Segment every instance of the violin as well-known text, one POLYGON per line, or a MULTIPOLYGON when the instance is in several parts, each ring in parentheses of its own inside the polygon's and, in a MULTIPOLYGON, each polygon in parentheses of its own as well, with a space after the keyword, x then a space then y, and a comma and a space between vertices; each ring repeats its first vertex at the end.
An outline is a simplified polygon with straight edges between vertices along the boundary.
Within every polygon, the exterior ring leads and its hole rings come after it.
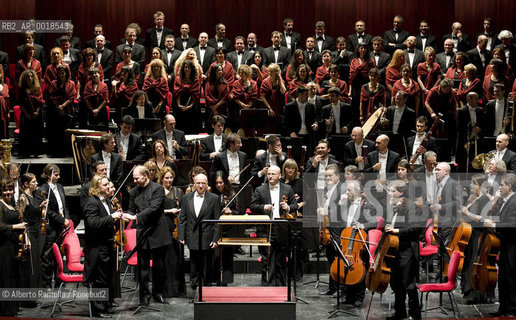
MULTIPOLYGON (((178 217, 177 214, 174 218, 175 230, 174 228, 173 235, 174 239, 178 240, 178 230, 179 226, 178 221, 178 217)), ((174 201, 175 199, 176 208, 179 208, 179 199, 176 195, 174 201)))
POLYGON ((347 227, 341 233, 341 246, 344 256, 349 263, 349 267, 344 263, 339 263, 339 257, 336 257, 330 268, 330 274, 335 281, 339 283, 344 283, 347 285, 353 285, 359 283, 364 279, 366 271, 365 268, 364 263, 361 258, 360 252, 364 247, 367 236, 364 230, 354 227, 347 227), (348 268, 347 275, 343 268, 348 268))
POLYGON ((46 191, 42 190, 41 193, 42 196, 47 198, 47 203, 41 210, 41 216, 42 220, 41 223, 41 227, 40 231, 41 235, 46 235, 48 227, 47 218, 47 216, 46 211, 47 213, 49 195, 47 195, 46 191))
MULTIPOLYGON (((281 218, 283 219, 287 219, 291 220, 296 218, 291 214, 291 213, 286 210, 284 210, 280 208, 283 213, 281 214, 281 218)), ((288 200, 286 195, 282 195, 282 202, 287 204, 288 200)))
MULTIPOLYGON (((119 219, 115 219, 115 224, 114 228, 115 230, 114 243, 115 247, 118 246, 123 247, 127 244, 127 240, 123 231, 125 228, 125 221, 122 220, 124 219, 117 218, 119 219)), ((112 210, 116 212, 117 211, 121 209, 121 205, 118 199, 116 198, 111 199, 112 205, 112 210)))
POLYGON ((331 235, 329 230, 330 220, 329 222, 329 218, 327 215, 323 215, 323 220, 320 225, 319 236, 319 242, 324 245, 327 245, 331 240, 331 235))

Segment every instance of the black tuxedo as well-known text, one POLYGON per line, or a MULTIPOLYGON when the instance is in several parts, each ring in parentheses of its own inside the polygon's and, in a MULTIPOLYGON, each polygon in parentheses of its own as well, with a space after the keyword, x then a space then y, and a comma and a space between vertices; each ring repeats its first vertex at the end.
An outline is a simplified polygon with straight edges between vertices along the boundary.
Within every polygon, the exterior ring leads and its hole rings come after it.
POLYGON ((101 58, 100 63, 102 67, 105 79, 110 79, 112 67, 113 67, 113 52, 109 49, 105 47, 104 47, 101 58))
MULTIPOLYGON (((285 106, 282 118, 282 126, 285 132, 285 135, 288 136, 293 132, 298 134, 301 127, 301 116, 299 112, 298 102, 297 100, 289 103, 285 106)), ((315 107, 312 103, 307 102, 305 105, 305 126, 307 130, 309 135, 312 135, 313 133, 312 125, 317 122, 315 107)))
MULTIPOLYGON (((415 123, 416 118, 416 114, 414 110, 406 106, 405 106, 398 128, 398 134, 403 136, 407 139, 412 133, 412 128, 411 124, 415 123)), ((387 131, 393 131, 394 118, 396 106, 391 106, 387 108, 385 117, 389 122, 388 126, 387 131)))
MULTIPOLYGON (((300 33, 294 32, 292 32, 291 35, 291 46, 290 50, 292 55, 296 49, 302 49, 301 41, 301 37, 300 33)), ((281 46, 287 47, 286 35, 284 31, 281 33, 282 43, 281 41, 281 46)))
POLYGON ((174 48, 171 55, 170 62, 168 60, 168 56, 167 49, 162 49, 162 55, 164 64, 166 68, 166 72, 170 75, 174 76, 174 69, 175 63, 180 56, 182 51, 183 50, 177 49, 175 46, 174 48))
POLYGON ((483 33, 483 32, 476 35, 475 39, 478 39, 478 36, 483 35, 487 36, 487 37, 492 39, 490 48, 488 47, 490 51, 491 51, 499 45, 503 43, 502 42, 498 37, 498 33, 494 33, 494 32, 489 34, 487 33, 483 33))
MULTIPOLYGON (((319 170, 319 165, 318 163, 315 167, 313 164, 314 159, 312 156, 307 162, 305 166, 305 172, 308 173, 317 173, 319 170)), ((328 155, 328 161, 327 165, 329 165, 334 164, 339 165, 339 161, 336 160, 333 156, 334 155, 328 155)))
MULTIPOLYGON (((188 155, 188 150, 187 143, 186 141, 184 132, 180 130, 176 129, 174 129, 173 133, 173 137, 177 142, 179 146, 179 149, 175 151, 177 152, 178 150, 182 157, 188 155)), ((167 143, 165 129, 162 129, 153 134, 152 138, 153 142, 157 140, 161 140, 167 143)), ((180 158, 179 155, 178 158, 180 158)))
MULTIPOLYGON (((89 48, 96 49, 96 38, 95 38, 88 40, 86 43, 86 48, 89 48)), ((106 42, 104 46, 104 47, 109 49, 112 50, 112 46, 110 41, 106 39, 105 42, 106 42)))
POLYGON ((157 31, 155 27, 146 30, 145 42, 145 46, 148 50, 152 50, 155 47, 159 47, 160 49, 164 49, 165 47, 164 42, 165 44, 165 37, 168 35, 173 35, 173 30, 165 27, 162 28, 161 42, 159 43, 158 44, 157 31))
POLYGON ((222 135, 222 140, 221 149, 223 150, 215 150, 214 134, 209 135, 201 140, 201 147, 200 160, 205 161, 210 161, 210 154, 213 152, 220 152, 224 150, 225 150, 226 136, 223 132, 222 135))
POLYGON ((190 37, 187 38, 186 44, 186 48, 183 47, 183 38, 179 37, 175 38, 175 49, 180 50, 178 51, 183 51, 187 49, 195 47, 199 45, 199 43, 197 39, 190 37))
MULTIPOLYGON (((451 231, 451 229, 456 220, 457 211, 460 207, 460 194, 461 190, 458 182, 450 177, 442 187, 439 204, 441 205, 441 209, 439 212, 438 220, 439 226, 439 233, 442 237, 443 241, 447 239, 451 231)), ((438 189, 439 187, 439 180, 438 183, 438 189)))
MULTIPOLYGON (((33 57, 39 61, 40 61, 43 69, 46 64, 46 59, 45 50, 43 46, 36 43, 33 43, 35 50, 33 57)), ((21 45, 16 48, 16 57, 17 61, 23 58, 23 49, 24 45, 21 45)), ((4 72, 7 74, 6 70, 4 68, 4 72)))
MULTIPOLYGON (((135 43, 139 44, 140 45, 145 46, 145 39, 138 37, 137 37, 135 41, 135 43)), ((120 39, 120 44, 124 44, 125 46, 126 42, 126 38, 125 37, 120 39)))
MULTIPOLYGON (((225 38, 224 38, 220 40, 222 41, 222 47, 227 51, 225 52, 230 52, 231 46, 231 42, 229 39, 225 38)), ((215 38, 217 37, 214 37, 210 39, 209 40, 207 44, 207 45, 215 49, 219 49, 218 44, 219 41, 215 38)))
MULTIPOLYGON (((346 126, 348 130, 348 134, 350 134, 354 124, 353 120, 354 118, 353 110, 351 105, 343 102, 339 102, 340 110, 340 123, 339 134, 341 134, 341 128, 346 126)), ((322 108, 322 116, 321 121, 319 126, 321 129, 319 130, 326 130, 325 120, 330 118, 332 111, 332 105, 328 104, 322 108)), ((336 133, 336 121, 334 121, 331 130, 330 135, 334 135, 338 133, 336 133)))
POLYGON ((267 66, 271 64, 272 63, 277 63, 280 67, 282 71, 285 71, 287 66, 289 65, 290 60, 290 56, 291 54, 289 49, 285 47, 281 46, 279 48, 279 52, 277 60, 276 61, 275 56, 273 46, 269 47, 264 50, 265 60, 265 65, 267 66))
POLYGON ((314 49, 311 55, 311 59, 307 50, 304 51, 304 56, 306 61, 314 75, 316 74, 317 68, 321 66, 322 64, 322 54, 314 49))
MULTIPOLYGON (((217 171, 222 171, 225 177, 229 177, 229 166, 227 156, 229 151, 225 150, 218 153, 213 159, 212 164, 210 168, 210 179, 214 179, 217 171)), ((239 167, 239 173, 246 166, 247 156, 244 152, 238 151, 239 167)), ((248 178, 248 170, 247 170, 241 174, 239 180, 242 185, 248 178)))
POLYGON ((452 66, 454 60, 455 54, 453 53, 448 64, 446 64, 446 54, 445 52, 441 52, 441 53, 436 54, 435 62, 439 64, 441 68, 441 73, 445 74, 449 67, 452 66))
MULTIPOLYGON (((391 150, 388 150, 387 160, 386 167, 386 171, 387 175, 390 173, 395 173, 397 168, 398 163, 401 159, 399 154, 391 150)), ((372 166, 379 162, 379 153, 376 149, 375 151, 369 152, 367 159, 367 165, 364 171, 367 172, 375 172, 372 168, 372 166)))
POLYGON ((71 61, 69 65, 71 76, 70 74, 71 79, 75 79, 77 76, 78 69, 81 62, 81 57, 80 52, 78 49, 70 48, 69 50, 71 61))
MULTIPOLYGON (((130 133, 128 146, 128 150, 126 152, 126 161, 135 161, 144 160, 143 146, 142 145, 141 138, 137 135, 133 133, 130 133)), ((119 144, 117 144, 117 151, 119 147, 119 144)), ((118 138, 120 139, 120 135, 118 138)))
MULTIPOLYGON (((81 51, 81 39, 75 36, 71 36, 70 39, 70 48, 73 48, 78 50, 81 51)), ((55 42, 55 46, 58 47, 60 47, 60 38, 57 38, 55 42)))
MULTIPOLYGON (((407 160, 411 160, 413 154, 412 151, 413 149, 416 136, 415 135, 410 137, 407 140, 407 151, 409 155, 410 159, 407 160)), ((428 151, 436 151, 435 139, 434 137, 430 137, 427 142, 425 149, 428 151)), ((420 155, 421 161, 423 161, 423 155, 420 155)), ((424 173, 424 170, 421 172, 424 173)))
MULTIPOLYGON (((471 117, 470 113, 468 109, 468 105, 466 104, 457 111, 457 123, 459 124, 457 127, 457 139, 456 162, 459 166, 459 172, 465 172, 466 166, 467 153, 464 146, 469 140, 472 128, 471 117)), ((476 126, 477 126, 483 129, 484 111, 478 106, 475 111, 476 115, 476 126)), ((469 157, 472 161, 474 156, 473 144, 474 140, 472 140, 470 145, 471 149, 470 148, 469 157)), ((478 133, 480 139, 485 135, 483 130, 478 133)))
MULTIPOLYGON (((419 63, 425 62, 424 52, 418 49, 414 49, 414 56, 411 68, 412 70, 412 77, 413 79, 417 79, 417 67, 419 63)), ((409 50, 408 47, 405 51, 406 61, 406 63, 410 65, 409 56, 409 50)))
POLYGON ((377 71, 378 70, 381 81, 384 82, 385 79, 386 69, 388 65, 391 60, 391 56, 389 53, 385 52, 380 52, 378 58, 378 62, 376 62, 375 55, 374 51, 371 51, 370 54, 371 60, 372 58, 374 62, 375 61, 377 71))
MULTIPOLYGON (((227 61, 229 61, 233 66, 235 73, 237 72, 238 66, 238 55, 237 51, 232 51, 227 54, 227 61)), ((252 60, 253 54, 247 50, 243 50, 241 54, 242 56, 240 65, 244 65, 245 64, 249 65, 252 60)))
MULTIPOLYGON (((122 181, 123 177, 123 163, 122 159, 119 154, 115 153, 116 152, 111 152, 111 160, 109 174, 109 178, 114 182, 115 186, 119 186, 122 181)), ((90 166, 90 177, 93 177, 93 173, 91 169, 96 161, 100 160, 104 161, 101 150, 99 153, 95 154, 91 157, 90 166)))
POLYGON ((322 46, 321 50, 318 45, 318 36, 314 35, 312 37, 314 38, 315 42, 314 41, 315 45, 314 50, 318 51, 321 53, 325 50, 335 51, 335 43, 334 39, 330 36, 326 35, 323 36, 324 38, 322 45, 322 46))
POLYGON ((353 57, 353 53, 349 51, 345 50, 344 57, 341 56, 341 51, 336 50, 338 51, 333 51, 331 54, 332 60, 332 64, 334 64, 338 66, 340 79, 346 81, 344 82, 349 83, 349 79, 350 63, 353 57))
POLYGON ((477 77, 481 79, 483 79, 485 74, 485 70, 486 68, 489 64, 492 58, 492 52, 486 49, 484 53, 485 61, 483 66, 482 62, 479 51, 478 52, 478 47, 475 47, 467 52, 468 60, 469 58, 469 63, 471 63, 475 65, 477 69, 477 77))
MULTIPOLYGON (((358 36, 356 32, 348 36, 347 41, 347 50, 348 50, 354 53, 356 49, 359 45, 358 36)), ((372 35, 365 33, 364 32, 362 40, 362 43, 366 44, 368 47, 372 47, 371 46, 372 35)))
MULTIPOLYGON (((509 64, 512 68, 514 71, 516 67, 516 44, 514 43, 512 43, 509 48, 509 64)), ((503 44, 501 44, 495 47, 500 48, 504 49, 504 48, 503 44)), ((506 90, 507 92, 507 89, 506 90)))
POLYGON ((437 45, 436 38, 434 35, 428 34, 426 37, 425 47, 423 49, 423 45, 422 36, 419 34, 415 36, 416 38, 416 48, 422 51, 427 47, 431 47, 435 49, 437 51, 439 50, 437 45))
MULTIPOLYGON (((167 219, 164 213, 164 205, 165 193, 163 187, 155 182, 150 181, 145 187, 133 187, 130 192, 130 197, 128 213, 137 215, 137 245, 141 246, 137 248, 138 260, 138 276, 140 288, 140 304, 150 298, 149 279, 149 274, 151 255, 153 262, 152 272, 153 279, 160 279, 164 263, 163 259, 166 247, 172 243, 172 238, 169 232, 167 219)), ((153 281, 152 294, 155 296, 163 294, 164 286, 162 281, 153 281)))
MULTIPOLYGON (((264 54, 264 48, 258 45, 255 45, 255 47, 251 48, 248 46, 245 47, 245 51, 246 50, 252 53, 253 56, 255 52, 258 51, 262 54, 262 58, 264 54)), ((251 64, 255 62, 253 61, 249 62, 251 63, 251 64)))
MULTIPOLYGON (((260 178, 258 175, 259 171, 261 171, 266 165, 271 166, 268 162, 269 151, 267 149, 267 151, 261 154, 255 158, 252 169, 251 174, 253 176, 260 178)), ((276 165, 281 168, 282 168, 284 162, 287 158, 286 157, 286 153, 282 152, 283 159, 279 159, 276 155, 276 165)))
MULTIPOLYGON (((353 141, 349 141, 345 144, 344 148, 344 152, 343 161, 344 166, 353 165, 357 166, 358 168, 358 164, 355 161, 356 157, 358 156, 356 151, 354 142, 353 141)), ((363 142, 363 146, 367 146, 368 153, 376 150, 375 147, 375 142, 364 138, 363 142)))
MULTIPOLYGON (((144 66, 145 57, 146 53, 146 50, 144 46, 135 42, 132 48, 131 56, 131 60, 138 62, 141 66, 144 66)), ((125 42, 117 46, 116 51, 116 56, 115 63, 117 64, 121 62, 122 60, 122 56, 123 50, 127 45, 125 42)))
MULTIPOLYGON (((487 103, 485 107, 484 125, 483 129, 485 137, 486 136, 496 136, 499 134, 493 134, 496 126, 496 120, 495 116, 496 110, 495 111, 496 105, 496 99, 495 99, 488 102, 487 103)), ((507 99, 504 99, 504 117, 507 108, 508 102, 507 104, 507 99)), ((503 120, 502 122, 502 129, 503 127, 503 120)))
POLYGON ((396 41, 396 33, 394 29, 392 29, 384 32, 383 41, 385 50, 391 54, 397 49, 405 49, 406 47, 404 43, 410 35, 408 31, 403 30, 399 30, 398 33, 398 38, 396 41), (396 45, 393 47, 389 46, 389 43, 393 43, 396 45))
MULTIPOLYGON (((462 40, 461 38, 457 45, 454 49, 456 49, 456 52, 463 51, 461 52, 466 52, 471 49, 469 35, 465 34, 462 34, 462 40)), ((452 39, 452 33, 447 34, 443 35, 441 44, 445 44, 443 43, 448 39, 452 39)))
POLYGON ((202 68, 204 74, 208 74, 209 69, 212 63, 216 61, 216 50, 210 46, 206 46, 204 58, 201 64, 200 49, 200 48, 201 47, 197 46, 193 48, 196 53, 198 61, 202 68))

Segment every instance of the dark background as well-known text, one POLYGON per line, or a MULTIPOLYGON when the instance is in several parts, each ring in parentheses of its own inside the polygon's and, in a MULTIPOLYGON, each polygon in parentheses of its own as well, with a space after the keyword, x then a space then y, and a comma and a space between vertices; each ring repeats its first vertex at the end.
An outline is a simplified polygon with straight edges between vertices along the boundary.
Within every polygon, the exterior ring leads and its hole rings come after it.
MULTIPOLYGON (((210 38, 214 36, 216 23, 223 22, 226 26, 226 37, 232 39, 239 34, 246 37, 249 32, 257 33, 259 44, 264 47, 270 46, 270 32, 274 30, 282 31, 282 22, 284 17, 292 17, 295 21, 294 29, 302 35, 303 40, 314 33, 314 25, 317 20, 325 21, 327 34, 335 38, 342 35, 346 37, 354 31, 354 22, 360 18, 366 22, 368 34, 383 36, 383 32, 392 28, 392 20, 395 14, 401 14, 405 19, 404 29, 413 34, 417 32, 420 20, 425 19, 430 23, 431 28, 430 32, 440 41, 442 35, 450 32, 452 21, 460 21, 463 25, 463 32, 470 35, 472 42, 476 42, 475 35, 482 30, 483 18, 488 16, 495 19, 494 30, 506 29, 516 31, 516 0, 436 0, 426 1, 404 0, 270 0, 253 1, 209 0, 153 0, 131 1, 107 0, 68 0, 64 1, 30 0, 2 0, 0 19, 25 19, 30 15, 39 20, 56 19, 71 19, 75 26, 75 35, 81 38, 83 49, 86 41, 93 38, 93 26, 98 23, 104 24, 106 38, 116 46, 124 35, 125 27, 132 21, 140 24, 143 38, 146 29, 153 26, 153 13, 159 10, 164 12, 166 17, 165 26, 173 29, 175 35, 179 36, 179 26, 183 23, 189 23, 191 30, 190 35, 197 39, 199 32, 207 31, 210 38)), ((15 34, 2 34, 2 50, 9 53, 11 63, 14 63, 15 51, 19 36, 15 34)), ((46 34, 46 48, 48 52, 54 45, 54 40, 61 34, 46 34)))

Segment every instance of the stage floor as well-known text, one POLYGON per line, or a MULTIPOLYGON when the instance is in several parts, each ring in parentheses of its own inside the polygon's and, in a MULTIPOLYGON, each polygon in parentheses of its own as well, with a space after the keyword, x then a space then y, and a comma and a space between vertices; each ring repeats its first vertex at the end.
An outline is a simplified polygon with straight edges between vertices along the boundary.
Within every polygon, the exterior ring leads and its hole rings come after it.
MULTIPOLYGON (((153 312, 145 311, 133 316, 129 308, 137 306, 139 299, 138 291, 124 293, 123 298, 117 299, 118 307, 113 315, 113 319, 194 319, 194 305, 191 301, 195 293, 189 290, 188 295, 184 297, 166 299, 171 304, 165 305, 151 302, 151 306, 163 312, 153 312)), ((314 284, 303 284, 316 280, 316 274, 305 274, 297 287, 297 297, 305 300, 308 304, 298 301, 296 308, 297 319, 326 319, 336 303, 336 299, 328 296, 320 296, 317 291, 326 291, 327 284, 320 283, 318 290, 314 288, 314 284)), ((458 288, 455 293, 462 318, 476 318, 489 317, 489 313, 497 310, 498 304, 480 305, 466 305, 462 303, 462 296, 458 288)), ((393 313, 393 309, 389 310, 389 296, 393 303, 394 295, 389 295, 389 288, 380 303, 380 295, 375 294, 369 317, 370 320, 384 319, 393 313)), ((54 314, 55 318, 77 319, 86 318, 88 314, 86 301, 64 305, 61 311, 54 314)), ((260 286, 260 274, 235 274, 235 283, 230 286, 260 286)), ((357 314, 356 318, 342 314, 336 318, 365 319, 368 305, 371 297, 371 293, 367 291, 362 308, 343 307, 342 309, 357 314)), ((45 318, 49 317, 50 309, 37 308, 30 309, 22 309, 18 317, 31 318, 45 318)), ((429 319, 438 319, 453 318, 453 314, 450 310, 448 315, 442 313, 438 310, 433 310, 428 313, 429 319)), ((438 306, 438 294, 431 294, 429 298, 430 307, 438 306)), ((447 296, 443 296, 443 302, 445 306, 449 306, 447 296)), ((321 280, 327 281, 329 274, 322 274, 321 280)), ((127 285, 131 287, 134 283, 131 278, 127 285)), ((241 319, 246 319, 243 314, 241 319)))

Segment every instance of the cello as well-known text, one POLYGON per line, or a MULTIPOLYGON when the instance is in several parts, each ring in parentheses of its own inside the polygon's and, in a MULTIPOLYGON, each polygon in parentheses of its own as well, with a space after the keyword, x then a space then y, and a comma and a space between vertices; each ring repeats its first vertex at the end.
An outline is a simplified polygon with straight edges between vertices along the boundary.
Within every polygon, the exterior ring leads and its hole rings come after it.
MULTIPOLYGON (((459 264, 457 268, 457 272, 461 272, 463 266, 464 258, 464 252, 472 233, 472 228, 470 223, 464 222, 464 217, 462 216, 460 220, 455 223, 452 229, 449 242, 446 248, 447 252, 450 257, 454 250, 460 252, 460 259, 459 264)), ((444 261, 443 272, 443 276, 447 276, 448 265, 449 263, 448 261, 444 261)), ((475 202, 473 202, 467 207, 471 206, 475 202)))
POLYGON ((333 279, 338 283, 344 283, 347 285, 353 285, 359 283, 364 279, 366 271, 365 269, 364 262, 362 261, 360 252, 364 247, 367 236, 365 231, 356 227, 347 227, 341 233, 341 246, 344 257, 349 262, 349 266, 338 261, 340 258, 336 257, 330 268, 330 273, 333 279), (345 269, 347 266, 347 273, 345 269))

